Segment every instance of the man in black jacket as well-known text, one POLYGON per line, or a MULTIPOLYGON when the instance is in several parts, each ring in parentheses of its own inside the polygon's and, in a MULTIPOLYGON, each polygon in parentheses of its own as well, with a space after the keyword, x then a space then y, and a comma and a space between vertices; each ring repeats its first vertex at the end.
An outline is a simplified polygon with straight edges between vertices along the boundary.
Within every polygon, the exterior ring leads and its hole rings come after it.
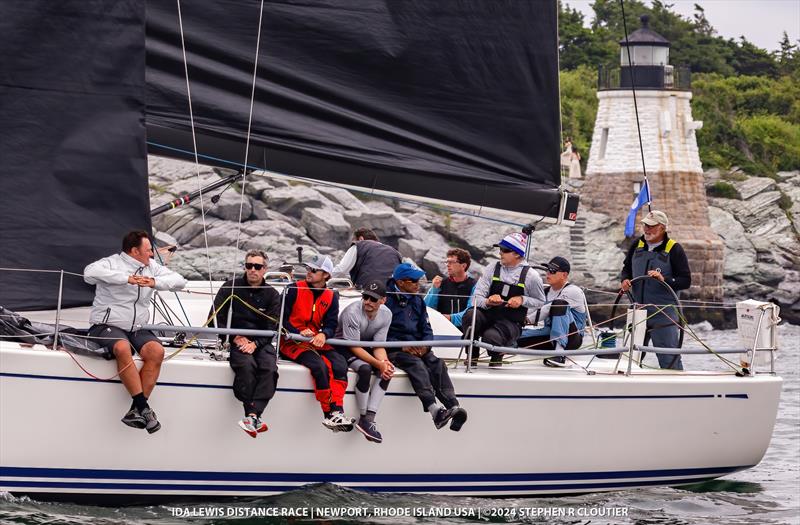
MULTIPOLYGON (((275 348, 271 344, 272 338, 265 336, 221 335, 220 338, 230 342, 230 365, 235 375, 233 387, 235 397, 242 402, 245 417, 237 423, 247 434, 255 438, 259 432, 267 431, 267 425, 261 419, 261 415, 275 392, 278 376, 275 348)), ((268 261, 267 256, 261 250, 251 250, 245 256, 245 275, 223 283, 214 300, 214 310, 219 309, 216 318, 217 327, 223 328, 269 330, 275 330, 280 312, 280 295, 274 288, 264 282, 268 261)))
MULTIPOLYGON (((691 273, 687 257, 681 245, 667 236, 668 216, 662 211, 651 211, 642 220, 643 234, 639 240, 632 245, 627 254, 621 274, 621 289, 626 292, 631 289, 634 300, 640 304, 647 305, 647 330, 653 346, 664 348, 679 348, 679 321, 675 298, 665 284, 675 292, 689 288, 691 284, 691 273), (631 280, 645 275, 648 279, 631 280)), ((661 354, 656 353, 660 368, 683 370, 681 355, 661 354)))
POLYGON ((343 276, 348 276, 357 288, 361 289, 367 284, 375 280, 379 280, 385 283, 390 278, 395 267, 401 263, 402 258, 398 251, 391 247, 380 242, 375 232, 367 228, 360 228, 355 230, 353 237, 354 241, 341 260, 333 269, 333 275, 338 277, 343 276))

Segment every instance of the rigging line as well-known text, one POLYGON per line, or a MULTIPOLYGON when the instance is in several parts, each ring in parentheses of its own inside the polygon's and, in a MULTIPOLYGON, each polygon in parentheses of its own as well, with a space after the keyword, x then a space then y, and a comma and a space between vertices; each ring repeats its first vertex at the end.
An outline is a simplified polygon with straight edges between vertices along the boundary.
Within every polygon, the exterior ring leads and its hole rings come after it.
POLYGON ((641 131, 635 85, 635 76, 632 63, 630 46, 628 38, 628 32, 624 8, 624 0, 619 0, 622 14, 623 27, 625 35, 626 49, 628 66, 630 73, 631 89, 633 97, 634 106, 640 152, 641 156, 644 181, 648 191, 648 212, 652 210, 651 202, 652 198, 652 194, 650 190, 645 163, 641 131))
MULTIPOLYGON (((311 184, 345 189, 351 192, 366 195, 375 198, 380 198, 386 200, 394 200, 423 207, 437 211, 446 210, 453 214, 462 215, 472 217, 478 217, 485 220, 522 228, 528 224, 522 223, 480 215, 483 212, 471 213, 455 209, 400 197, 378 194, 374 194, 369 191, 356 189, 346 185, 341 185, 293 175, 289 175, 271 172, 274 175, 266 175, 269 170, 262 166, 248 165, 222 158, 204 154, 198 154, 199 157, 209 160, 219 162, 246 169, 258 170, 264 172, 267 177, 274 176, 286 177, 295 180, 311 184)), ((151 141, 147 141, 147 145, 184 154, 192 154, 191 151, 186 150, 151 141)))
POLYGON ((196 180, 198 184, 201 213, 208 271, 209 285, 209 290, 213 293, 213 288, 211 284, 212 279, 211 262, 207 234, 207 228, 205 214, 205 209, 202 188, 202 184, 200 178, 200 169, 195 126, 193 115, 192 101, 188 70, 188 66, 181 10, 181 0, 176 0, 183 61, 185 75, 187 94, 190 121, 194 156, 196 180))
MULTIPOLYGON (((244 165, 248 164, 249 146, 251 138, 252 122, 259 56, 264 4, 264 0, 261 0, 258 24, 257 38, 255 54, 249 111, 245 148, 244 165)), ((238 224, 236 243, 236 251, 239 251, 241 236, 243 208, 245 197, 245 192, 247 181, 247 170, 242 170, 242 178, 238 224)), ((237 269, 234 267, 231 273, 231 282, 234 283, 237 269)), ((233 296, 233 288, 231 288, 231 296, 233 296)))

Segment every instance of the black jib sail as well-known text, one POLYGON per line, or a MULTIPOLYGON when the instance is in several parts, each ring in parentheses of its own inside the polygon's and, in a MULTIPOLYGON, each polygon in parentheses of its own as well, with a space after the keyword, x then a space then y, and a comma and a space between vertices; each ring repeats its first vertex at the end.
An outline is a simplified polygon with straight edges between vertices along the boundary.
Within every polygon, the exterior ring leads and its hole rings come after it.
MULTIPOLYGON (((59 270, 81 273, 86 263, 119 250, 123 233, 134 228, 150 229, 144 118, 145 100, 145 4, 143 0, 123 1, 77 0, 64 1, 28 0, 21 2, 3 2, 0 24, 0 252, 0 268, 59 270)), ((0 305, 13 309, 55 308, 58 292, 59 274, 0 271, 0 305)), ((92 289, 79 277, 67 275, 64 279, 64 307, 91 303, 92 289)))
MULTIPOLYGON (((268 0, 263 11, 248 166, 330 182, 552 218, 575 219, 577 196, 561 209, 559 153, 560 141, 557 54, 557 4, 553 1, 483 0, 268 0)), ((180 20, 176 2, 149 2, 147 17, 147 118, 149 152, 192 160, 194 155, 180 27, 182 21, 198 153, 202 163, 239 168, 244 161, 261 0, 180 1, 180 20)))

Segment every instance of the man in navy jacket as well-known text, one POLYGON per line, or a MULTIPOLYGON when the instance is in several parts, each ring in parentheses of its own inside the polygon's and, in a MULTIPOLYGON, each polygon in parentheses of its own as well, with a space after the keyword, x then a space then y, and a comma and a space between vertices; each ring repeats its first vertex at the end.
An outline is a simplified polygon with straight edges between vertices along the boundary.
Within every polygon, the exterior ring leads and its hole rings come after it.
MULTIPOLYGON (((466 410, 460 407, 445 364, 431 350, 429 345, 410 345, 397 348, 387 348, 389 358, 395 366, 406 372, 417 396, 421 399, 424 410, 431 413, 435 427, 440 429, 450 422, 450 430, 459 431, 468 417, 466 410)), ((389 282, 386 305, 391 311, 393 316, 386 341, 433 341, 433 332, 428 319, 427 308, 422 297, 419 293, 419 279, 425 274, 421 269, 404 262, 396 267, 389 282)))

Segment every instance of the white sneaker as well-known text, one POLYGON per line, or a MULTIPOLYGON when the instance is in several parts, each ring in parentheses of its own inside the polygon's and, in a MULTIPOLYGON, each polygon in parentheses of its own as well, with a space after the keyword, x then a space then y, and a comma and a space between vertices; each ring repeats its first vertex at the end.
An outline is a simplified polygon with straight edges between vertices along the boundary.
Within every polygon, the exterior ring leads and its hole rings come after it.
POLYGON ((330 417, 323 419, 322 424, 327 428, 335 432, 349 432, 353 430, 355 419, 346 416, 341 412, 333 412, 330 417))

